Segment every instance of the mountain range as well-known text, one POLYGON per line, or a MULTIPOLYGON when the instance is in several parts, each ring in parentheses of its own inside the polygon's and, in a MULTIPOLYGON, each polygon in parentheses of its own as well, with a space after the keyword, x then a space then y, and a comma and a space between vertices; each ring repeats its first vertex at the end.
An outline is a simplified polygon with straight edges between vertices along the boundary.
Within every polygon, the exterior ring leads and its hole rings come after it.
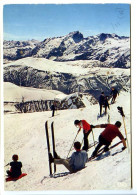
POLYGON ((4 41, 3 46, 4 59, 4 63, 6 63, 20 59, 28 57, 45 58, 50 60, 63 62, 70 61, 85 60, 92 61, 94 60, 97 66, 107 67, 130 68, 130 38, 123 36, 119 36, 115 34, 110 34, 102 33, 95 36, 91 36, 84 38, 83 34, 78 31, 74 31, 64 36, 49 38, 47 38, 41 42, 36 40, 26 41, 4 41))

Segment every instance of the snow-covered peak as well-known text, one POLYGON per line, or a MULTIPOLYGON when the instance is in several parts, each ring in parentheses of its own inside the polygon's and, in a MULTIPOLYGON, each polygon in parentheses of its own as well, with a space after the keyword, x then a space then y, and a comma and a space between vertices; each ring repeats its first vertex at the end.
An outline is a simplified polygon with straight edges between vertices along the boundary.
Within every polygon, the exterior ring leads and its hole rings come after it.
POLYGON ((35 40, 30 42, 8 41, 4 41, 4 63, 22 58, 31 57, 44 58, 56 61, 65 61, 90 60, 97 60, 101 66, 109 67, 113 66, 114 67, 125 67, 125 68, 129 67, 130 58, 130 39, 127 37, 119 36, 115 34, 102 33, 96 36, 91 36, 84 38, 82 33, 78 31, 73 31, 75 32, 71 32, 67 35, 59 37, 48 38, 41 42, 36 44, 35 40), (124 55, 128 53, 129 55, 124 55))

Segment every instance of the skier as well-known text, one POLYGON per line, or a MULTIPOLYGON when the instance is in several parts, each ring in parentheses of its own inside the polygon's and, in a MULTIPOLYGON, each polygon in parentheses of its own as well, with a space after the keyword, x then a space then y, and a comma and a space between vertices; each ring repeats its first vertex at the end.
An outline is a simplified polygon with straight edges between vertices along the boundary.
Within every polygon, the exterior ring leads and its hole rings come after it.
POLYGON ((21 170, 22 164, 19 160, 18 162, 18 155, 14 154, 12 157, 12 160, 14 160, 6 165, 10 165, 11 167, 11 169, 6 171, 9 177, 10 176, 16 178, 20 176, 22 174, 21 170))
POLYGON ((99 102, 100 110, 100 117, 102 114, 102 108, 104 104, 104 101, 105 97, 104 92, 102 92, 99 98, 99 102))
POLYGON ((78 126, 79 127, 78 134, 80 132, 81 128, 83 128, 84 140, 84 145, 82 149, 87 151, 89 146, 88 141, 88 136, 92 130, 93 125, 91 125, 85 120, 75 120, 74 122, 75 126, 78 126))
POLYGON ((110 109, 108 101, 108 96, 105 96, 104 98, 104 102, 105 112, 105 116, 107 113, 107 108, 110 109))
POLYGON ((82 169, 85 167, 85 163, 87 162, 88 158, 87 152, 82 150, 81 149, 81 144, 80 142, 76 142, 74 143, 74 147, 76 151, 77 152, 73 152, 70 158, 66 159, 62 159, 58 156, 56 152, 55 152, 54 156, 55 154, 55 158, 53 158, 51 152, 50 155, 50 160, 51 164, 53 162, 56 164, 62 164, 72 173, 73 173, 82 169))
POLYGON ((117 90, 117 88, 116 90, 113 86, 111 89, 111 91, 110 95, 112 95, 112 97, 111 104, 115 103, 115 101, 118 94, 119 96, 119 92, 117 90))
POLYGON ((124 138, 119 129, 121 126, 121 122, 118 121, 114 124, 116 125, 110 124, 103 124, 94 126, 94 128, 105 128, 103 132, 100 134, 99 138, 99 142, 92 154, 90 158, 92 159, 92 157, 95 157, 98 151, 102 145, 106 145, 105 146, 104 150, 105 152, 109 150, 109 146, 114 138, 117 136, 121 139, 119 140, 122 140, 123 146, 122 150, 124 150, 126 147, 126 143, 124 138))
POLYGON ((54 117, 56 107, 55 106, 55 102, 53 102, 53 105, 51 107, 52 113, 52 117, 54 117))

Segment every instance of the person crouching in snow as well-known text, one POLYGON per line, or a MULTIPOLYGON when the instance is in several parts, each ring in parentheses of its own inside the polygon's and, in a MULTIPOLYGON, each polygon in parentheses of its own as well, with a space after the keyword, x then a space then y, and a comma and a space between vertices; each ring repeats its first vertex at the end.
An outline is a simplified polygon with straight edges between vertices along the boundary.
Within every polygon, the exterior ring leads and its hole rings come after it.
POLYGON ((88 156, 86 151, 82 150, 81 149, 81 143, 79 142, 75 142, 74 144, 74 148, 76 151, 77 152, 73 152, 70 158, 66 159, 62 159, 58 156, 56 152, 55 152, 54 156, 56 157, 54 158, 53 159, 51 152, 50 155, 50 160, 51 164, 53 162, 56 164, 62 164, 72 173, 73 173, 82 169, 85 167, 85 164, 88 160, 88 156))
POLYGON ((8 176, 14 177, 14 178, 18 177, 22 174, 21 170, 22 164, 19 160, 18 162, 18 155, 14 154, 12 157, 12 159, 13 161, 7 164, 11 166, 11 168, 12 169, 8 170, 7 171, 8 176))
POLYGON ((94 128, 105 128, 103 132, 100 134, 99 138, 99 142, 92 154, 89 160, 96 156, 98 151, 102 145, 106 145, 105 146, 104 150, 105 152, 109 150, 109 146, 114 138, 118 136, 120 139, 121 141, 122 139, 123 146, 122 150, 124 150, 126 147, 126 143, 124 138, 122 134, 119 129, 121 126, 121 122, 118 121, 114 124, 116 125, 110 124, 103 124, 94 126, 94 128))
POLYGON ((84 145, 82 149, 87 151, 89 146, 88 139, 88 137, 90 133, 92 130, 92 129, 94 126, 89 124, 86 120, 75 120, 74 122, 75 126, 78 126, 79 127, 78 134, 80 132, 81 128, 83 129, 84 139, 84 145))

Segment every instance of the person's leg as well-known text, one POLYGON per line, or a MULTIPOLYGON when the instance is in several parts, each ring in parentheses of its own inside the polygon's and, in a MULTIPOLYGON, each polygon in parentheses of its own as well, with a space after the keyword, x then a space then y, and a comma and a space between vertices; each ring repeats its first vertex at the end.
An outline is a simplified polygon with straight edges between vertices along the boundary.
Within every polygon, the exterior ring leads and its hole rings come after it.
POLYGON ((107 106, 105 104, 105 116, 107 113, 107 106))
POLYGON ((116 93, 113 97, 114 101, 115 102, 117 95, 116 93))
POLYGON ((96 154, 97 154, 99 149, 100 149, 102 145, 106 145, 109 146, 111 144, 105 140, 102 136, 101 134, 99 137, 99 142, 97 146, 94 151, 93 150, 92 156, 96 156, 96 154))
POLYGON ((10 176, 12 175, 11 171, 8 170, 6 171, 9 177, 10 176))
POLYGON ((69 159, 54 159, 55 164, 63 164, 72 174, 73 170, 69 163, 69 159))
POLYGON ((99 142, 92 154, 91 156, 93 157, 97 155, 98 150, 100 149, 103 144, 100 142, 99 142))
POLYGON ((101 145, 105 145, 104 152, 105 150, 105 152, 109 150, 109 145, 112 143, 108 141, 103 137, 102 136, 101 134, 99 137, 99 142, 103 144, 101 145))
POLYGON ((84 145, 82 149, 84 150, 88 150, 89 143, 88 142, 88 136, 92 130, 89 130, 86 134, 84 130, 83 129, 84 139, 84 145))
POLYGON ((53 108, 52 115, 53 118, 54 114, 55 110, 53 108))
POLYGON ((100 104, 100 117, 102 114, 102 104, 100 104))
POLYGON ((109 142, 105 140, 104 139, 104 143, 105 147, 104 150, 106 153, 109 149, 109 145, 110 147, 111 142, 109 142))
POLYGON ((115 103, 114 102, 114 95, 113 95, 111 100, 111 104, 115 103))

